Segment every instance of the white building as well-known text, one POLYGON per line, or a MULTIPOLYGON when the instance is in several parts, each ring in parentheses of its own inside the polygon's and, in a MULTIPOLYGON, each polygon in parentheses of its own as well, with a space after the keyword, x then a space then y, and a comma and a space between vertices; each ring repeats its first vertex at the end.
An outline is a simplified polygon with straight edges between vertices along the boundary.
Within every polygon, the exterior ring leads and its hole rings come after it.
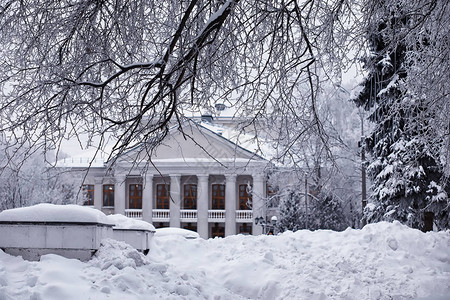
POLYGON ((197 123, 189 121, 183 125, 184 134, 175 126, 167 137, 151 156, 151 165, 144 172, 143 167, 148 157, 143 157, 138 148, 119 157, 112 170, 108 171, 106 166, 91 167, 85 179, 84 188, 88 196, 88 204, 106 213, 117 213, 151 222, 156 227, 177 227, 195 230, 204 238, 219 236, 227 236, 240 233, 261 234, 263 230, 261 226, 254 223, 255 218, 266 217, 266 206, 265 208, 267 172, 270 163, 263 158, 231 141, 206 123, 197 123))

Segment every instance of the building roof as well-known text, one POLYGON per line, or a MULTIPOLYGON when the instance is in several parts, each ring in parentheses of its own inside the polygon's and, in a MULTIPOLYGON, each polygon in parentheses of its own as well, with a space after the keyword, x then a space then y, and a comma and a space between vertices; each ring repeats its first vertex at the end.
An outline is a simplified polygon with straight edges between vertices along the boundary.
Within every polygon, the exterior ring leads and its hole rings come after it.
MULTIPOLYGON (((251 161, 267 161, 267 156, 263 155, 260 145, 256 144, 254 136, 248 134, 244 134, 233 128, 212 122, 208 122, 194 117, 194 120, 190 119, 182 124, 182 131, 179 130, 179 125, 170 128, 169 134, 162 144, 157 147, 152 155, 151 159, 152 163, 159 163, 163 164, 172 163, 185 163, 189 164, 200 163, 212 163, 216 162, 229 164, 230 163, 245 163, 251 161)), ((108 156, 103 153, 100 157, 92 158, 95 154, 96 149, 92 148, 78 153, 75 155, 58 161, 58 167, 88 167, 95 168, 104 167, 108 156)), ((135 155, 142 155, 142 144, 121 155, 117 162, 129 162, 143 159, 135 155)), ((227 119, 227 123, 231 124, 227 119)))

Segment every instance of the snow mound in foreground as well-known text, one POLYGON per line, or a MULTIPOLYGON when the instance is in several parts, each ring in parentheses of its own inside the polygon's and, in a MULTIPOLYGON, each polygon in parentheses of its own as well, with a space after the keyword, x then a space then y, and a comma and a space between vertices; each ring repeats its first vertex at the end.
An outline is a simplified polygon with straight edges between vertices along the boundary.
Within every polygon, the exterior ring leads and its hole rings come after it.
POLYGON ((450 299, 450 231, 422 233, 397 223, 370 224, 361 230, 348 229, 342 232, 324 231, 309 231, 287 232, 278 236, 233 236, 222 239, 186 239, 180 235, 169 238, 154 238, 154 244, 148 256, 143 255, 126 244, 112 240, 105 240, 93 259, 85 263, 52 255, 43 256, 41 262, 28 262, 0 251, 0 299, 202 299, 376 299, 450 299))
POLYGON ((144 255, 139 252, 128 244, 118 241, 111 239, 106 239, 102 241, 101 246, 94 256, 91 260, 91 264, 103 270, 113 267, 121 270, 127 267, 135 269, 142 266, 146 264, 144 255))

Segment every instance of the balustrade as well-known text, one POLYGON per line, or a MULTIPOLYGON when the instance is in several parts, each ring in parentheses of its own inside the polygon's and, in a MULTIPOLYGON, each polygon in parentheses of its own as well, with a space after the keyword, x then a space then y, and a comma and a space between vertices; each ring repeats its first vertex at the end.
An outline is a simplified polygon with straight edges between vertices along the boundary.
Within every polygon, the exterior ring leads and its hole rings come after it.
POLYGON ((168 221, 170 218, 170 210, 168 209, 153 209, 152 212, 152 216, 153 220, 162 221, 160 220, 168 221))
POLYGON ((249 220, 251 221, 253 217, 253 213, 252 210, 237 210, 236 213, 236 220, 241 220, 239 221, 245 220, 249 220))
POLYGON ((225 219, 225 210, 208 210, 208 220, 213 221, 221 221, 225 219))
POLYGON ((137 219, 142 219, 142 209, 125 209, 125 216, 130 218, 137 219))
POLYGON ((181 210, 180 211, 180 218, 183 219, 197 219, 197 210, 191 210, 183 209, 181 210))

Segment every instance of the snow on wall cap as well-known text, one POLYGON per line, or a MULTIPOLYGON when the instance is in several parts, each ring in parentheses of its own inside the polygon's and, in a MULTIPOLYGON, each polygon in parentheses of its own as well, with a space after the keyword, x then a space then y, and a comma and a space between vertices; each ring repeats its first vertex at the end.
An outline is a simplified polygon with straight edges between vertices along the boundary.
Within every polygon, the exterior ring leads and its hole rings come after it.
POLYGON ((188 239, 195 239, 200 237, 200 235, 196 232, 190 230, 179 228, 172 227, 169 227, 165 228, 160 228, 156 229, 156 231, 155 236, 159 237, 166 236, 181 236, 188 239))
POLYGON ((150 231, 155 232, 155 227, 151 224, 145 221, 141 220, 132 219, 120 214, 112 214, 114 215, 110 215, 106 216, 109 222, 114 224, 116 225, 112 228, 115 229, 129 229, 146 230, 150 231))
POLYGON ((106 217, 106 215, 100 211, 94 208, 76 205, 59 205, 44 203, 33 206, 13 209, 11 209, 0 212, 0 221, 7 222, 53 222, 86 223, 97 223, 113 225, 106 217))

